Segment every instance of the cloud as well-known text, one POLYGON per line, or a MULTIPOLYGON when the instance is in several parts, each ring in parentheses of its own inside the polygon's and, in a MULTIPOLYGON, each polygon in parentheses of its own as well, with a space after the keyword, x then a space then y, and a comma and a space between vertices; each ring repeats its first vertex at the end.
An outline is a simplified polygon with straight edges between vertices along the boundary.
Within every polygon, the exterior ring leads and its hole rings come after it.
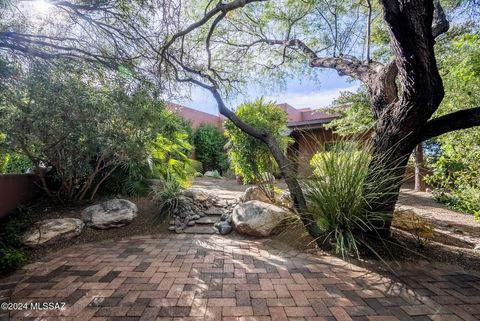
POLYGON ((333 100, 339 97, 341 91, 355 91, 359 86, 349 86, 351 87, 340 88, 328 90, 318 91, 314 91, 307 93, 302 93, 288 92, 274 96, 270 96, 266 97, 265 96, 266 100, 276 101, 278 103, 287 103, 298 109, 310 107, 311 108, 325 107, 331 104, 333 100))

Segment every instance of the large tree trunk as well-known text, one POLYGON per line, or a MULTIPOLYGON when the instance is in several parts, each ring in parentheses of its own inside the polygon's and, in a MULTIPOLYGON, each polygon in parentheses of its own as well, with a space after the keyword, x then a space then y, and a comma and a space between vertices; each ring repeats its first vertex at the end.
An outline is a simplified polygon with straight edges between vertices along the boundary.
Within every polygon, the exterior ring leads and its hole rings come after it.
MULTIPOLYGON (((397 99, 391 103, 386 99, 372 99, 376 122, 372 160, 370 166, 365 189, 368 197, 372 196, 370 200, 370 210, 375 213, 372 218, 379 214, 383 214, 384 222, 375 222, 381 235, 388 235, 390 228, 396 203, 409 157, 412 151, 421 140, 422 133, 428 120, 437 109, 442 99, 444 94, 442 81, 437 68, 434 51, 434 37, 432 31, 433 13, 434 7, 433 2, 421 0, 411 0, 407 2, 400 2, 396 0, 381 0, 384 12, 384 18, 387 25, 397 68, 400 91, 397 99)), ((370 86, 373 97, 381 95, 381 91, 375 86, 370 86)))
POLYGON ((406 166, 412 150, 412 142, 405 141, 399 144, 394 133, 400 131, 400 128, 395 126, 393 122, 387 127, 381 126, 377 126, 376 133, 373 144, 373 151, 372 160, 369 166, 369 171, 365 185, 365 196, 368 201, 368 209, 372 214, 371 219, 371 223, 375 228, 374 233, 384 237, 389 235, 395 207, 403 180, 406 166), (379 215, 383 218, 379 221, 379 215))

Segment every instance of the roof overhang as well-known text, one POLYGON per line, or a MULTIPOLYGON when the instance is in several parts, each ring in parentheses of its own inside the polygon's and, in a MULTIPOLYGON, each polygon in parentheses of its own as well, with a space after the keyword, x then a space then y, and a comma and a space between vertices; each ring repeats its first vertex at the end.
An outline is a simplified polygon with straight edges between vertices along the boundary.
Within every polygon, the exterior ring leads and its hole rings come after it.
POLYGON ((303 121, 289 122, 287 123, 287 127, 292 130, 301 129, 303 130, 308 129, 320 128, 324 125, 329 123, 335 119, 339 117, 335 116, 331 116, 333 117, 319 119, 307 120, 303 121))

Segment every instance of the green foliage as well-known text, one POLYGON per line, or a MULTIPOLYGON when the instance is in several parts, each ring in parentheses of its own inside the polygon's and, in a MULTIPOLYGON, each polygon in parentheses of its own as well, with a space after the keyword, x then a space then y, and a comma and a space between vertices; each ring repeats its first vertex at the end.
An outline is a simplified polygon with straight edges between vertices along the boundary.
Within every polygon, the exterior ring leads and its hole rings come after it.
POLYGON ((0 158, 0 173, 24 173, 30 168, 32 168, 32 164, 28 158, 28 157, 22 154, 13 152, 14 153, 4 153, 0 158))
MULTIPOLYGON (((179 130, 179 128, 175 126, 169 130, 172 130, 171 135, 167 136, 161 135, 157 135, 156 139, 150 143, 147 149, 150 156, 150 165, 155 177, 159 178, 168 177, 177 180, 181 186, 187 186, 190 178, 194 176, 196 170, 191 166, 189 156, 193 148, 188 141, 189 138, 187 133, 179 130)), ((169 113, 170 125, 174 124, 178 116, 172 113, 169 113)))
MULTIPOLYGON (((436 143, 440 144, 440 154, 434 157, 430 165, 434 173, 427 178, 428 182, 436 188, 435 192, 437 200, 456 210, 479 216, 480 210, 480 162, 480 128, 473 128, 466 130, 451 132, 437 138, 436 143)), ((480 105, 480 35, 476 33, 468 33, 455 36, 439 44, 439 64, 445 88, 445 98, 436 114, 440 115, 466 108, 480 105)))
POLYGON ((190 161, 191 165, 195 171, 195 172, 199 173, 203 173, 203 165, 201 161, 191 159, 190 161))
POLYGON ((13 214, 8 217, 6 222, 3 222, 0 228, 0 243, 4 244, 8 247, 16 248, 20 248, 23 244, 22 238, 23 234, 32 224, 32 220, 30 216, 26 213, 18 209, 17 212, 13 214))
MULTIPOLYGON (((237 127, 230 121, 225 121, 225 134, 229 141, 229 145, 228 154, 235 173, 243 177, 245 183, 253 182, 257 176, 265 172, 278 171, 278 167, 267 146, 262 142, 246 134, 237 127)), ((285 135, 287 120, 287 115, 285 111, 272 102, 266 102, 262 99, 253 102, 240 105, 236 112, 238 117, 253 127, 264 130, 274 136, 281 148, 285 150, 292 141, 291 138, 285 135)))
POLYGON ((30 216, 26 213, 19 210, 14 214, 9 216, 0 226, 0 275, 11 272, 19 268, 26 262, 26 258, 21 250, 22 244, 23 246, 22 236, 27 229, 31 226, 32 221, 30 216))
POLYGON ((312 158, 311 164, 314 169, 314 174, 303 181, 304 189, 309 211, 315 219, 324 236, 326 242, 333 243, 337 253, 343 256, 351 255, 360 256, 359 245, 367 245, 359 235, 367 232, 373 234, 377 227, 381 225, 385 217, 380 213, 372 213, 369 209, 372 200, 385 190, 381 187, 391 182, 385 172, 380 170, 375 171, 375 175, 379 175, 378 186, 366 186, 366 180, 370 165, 371 155, 368 148, 359 149, 358 143, 340 143, 335 145, 327 152, 321 151, 312 158))
POLYGON ((340 97, 335 100, 332 105, 331 111, 341 115, 341 117, 334 120, 328 124, 324 125, 327 129, 332 129, 337 133, 341 135, 353 135, 363 133, 371 130, 374 124, 374 120, 370 103, 366 87, 361 87, 355 92, 349 92, 347 91, 341 92, 340 97))
POLYGON ((4 246, 0 244, 0 275, 6 274, 15 270, 22 266, 26 261, 26 257, 22 251, 4 246))
POLYGON ((188 159, 188 155, 191 153, 192 147, 189 143, 190 126, 175 114, 165 110, 162 110, 166 125, 153 141, 149 142, 146 147, 147 157, 142 161, 132 161, 128 160, 120 164, 120 165, 105 182, 103 190, 104 193, 115 193, 124 195, 139 196, 144 196, 148 194, 150 190, 150 184, 148 180, 152 178, 161 179, 168 174, 177 180, 179 184, 185 186, 190 178, 194 176, 195 170, 191 164, 193 160, 188 159))
POLYGON ((227 155, 224 151, 224 147, 226 143, 226 140, 220 130, 212 125, 204 124, 196 130, 193 136, 193 142, 198 160, 202 162, 204 171, 218 170, 221 174, 229 168, 227 155))
POLYGON ((121 163, 113 173, 106 180, 102 189, 102 193, 107 194, 117 194, 133 196, 146 196, 150 190, 149 185, 147 180, 152 177, 152 171, 145 160, 143 163, 130 161, 126 161, 121 163))
POLYGON ((185 203, 181 191, 181 186, 177 178, 172 176, 167 173, 163 179, 161 185, 157 185, 152 187, 152 198, 154 202, 158 205, 158 210, 157 214, 154 219, 154 223, 161 223, 173 216, 176 212, 181 210, 185 207, 185 203))
POLYGON ((147 86, 131 83, 114 75, 99 74, 87 68, 78 68, 65 64, 55 67, 40 63, 32 63, 21 75, 19 85, 2 93, 0 104, 0 126, 7 136, 3 144, 6 149, 27 156, 38 174, 45 177, 45 171, 51 168, 50 174, 54 174, 55 178, 52 184, 44 182, 43 186, 49 195, 63 202, 79 202, 86 198, 92 199, 100 186, 118 167, 126 162, 147 162, 146 146, 165 128, 165 115, 162 102, 155 98, 156 93, 147 86))

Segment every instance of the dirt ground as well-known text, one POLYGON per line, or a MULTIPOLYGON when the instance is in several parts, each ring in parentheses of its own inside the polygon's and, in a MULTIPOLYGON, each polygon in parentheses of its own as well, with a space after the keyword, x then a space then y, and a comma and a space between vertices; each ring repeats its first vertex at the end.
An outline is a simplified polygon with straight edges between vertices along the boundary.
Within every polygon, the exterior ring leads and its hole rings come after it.
MULTIPOLYGON (((376 249, 386 261, 405 261, 426 260, 458 265, 468 269, 475 269, 480 270, 480 251, 455 248, 432 242, 420 246, 409 234, 394 229, 391 240, 387 240, 387 250, 380 248, 376 249)), ((126 197, 138 206, 138 215, 130 224, 123 227, 106 230, 101 230, 85 227, 81 235, 71 240, 34 249, 27 249, 26 254, 31 263, 51 252, 74 245, 99 242, 105 240, 114 240, 137 235, 148 235, 164 233, 168 233, 168 222, 158 225, 152 224, 156 211, 155 206, 148 197, 126 197)), ((438 219, 471 224, 480 232, 480 223, 473 221, 473 217, 452 211, 435 202, 428 193, 419 194, 403 189, 399 202, 399 206, 415 207, 434 218, 438 215, 438 219)), ((298 249, 320 253, 314 241, 306 232, 302 225, 298 222, 289 224, 283 233, 273 237, 273 239, 291 245, 298 249)), ((227 193, 233 198, 237 197, 251 185, 240 185, 234 180, 207 178, 203 177, 195 180, 191 186, 207 187, 212 193, 227 193)), ((35 207, 26 208, 33 221, 52 218, 71 217, 80 218, 84 207, 76 208, 58 208, 46 207, 36 203, 35 207)), ((371 257, 367 262, 377 262, 371 264, 378 264, 376 257, 371 257)), ((284 182, 280 181, 276 183, 282 188, 286 188, 284 182)))
MULTIPOLYGON (((31 262, 51 252, 74 245, 96 242, 107 240, 114 240, 126 237, 140 235, 148 235, 168 232, 168 222, 161 224, 152 223, 156 213, 156 207, 148 197, 122 197, 131 201, 137 205, 138 209, 138 216, 129 224, 122 227, 105 230, 97 229, 86 227, 78 237, 58 243, 33 249, 26 249, 26 255, 31 262)), ((69 217, 76 218, 81 218, 82 211, 86 206, 78 208, 43 208, 40 212, 40 209, 31 209, 31 217, 32 221, 48 219, 69 217)))

